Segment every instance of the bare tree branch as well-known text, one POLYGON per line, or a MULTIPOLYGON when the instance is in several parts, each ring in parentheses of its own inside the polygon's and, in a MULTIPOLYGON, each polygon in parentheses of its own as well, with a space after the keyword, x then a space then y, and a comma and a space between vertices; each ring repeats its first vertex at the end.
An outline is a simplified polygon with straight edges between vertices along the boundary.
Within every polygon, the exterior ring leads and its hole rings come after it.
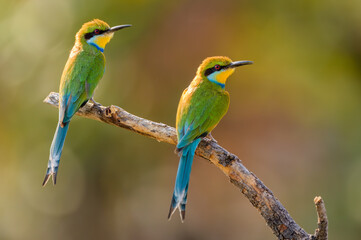
MULTIPOLYGON (((314 235, 310 235, 295 222, 284 207, 274 195, 271 190, 264 185, 261 180, 246 168, 243 165, 238 157, 220 146, 214 141, 206 138, 202 140, 197 149, 196 154, 201 157, 210 161, 220 169, 230 180, 248 199, 259 212, 278 239, 327 240, 327 225, 328 223, 324 204, 321 197, 316 197, 315 202, 318 215, 318 226, 314 235)), ((131 114, 119 107, 112 105, 108 107, 101 106, 97 107, 90 103, 88 103, 76 113, 77 115, 107 123, 113 125, 130 130, 142 135, 155 139, 160 142, 165 142, 176 145, 177 141, 176 133, 174 128, 162 123, 158 123, 150 121, 131 114)), ((58 108, 59 94, 53 92, 43 101, 58 108)))
POLYGON ((315 197, 314 202, 316 206, 316 209, 318 217, 318 227, 316 230, 314 236, 313 234, 313 239, 318 240, 323 240, 328 239, 328 220, 327 218, 325 206, 322 198, 318 196, 319 197, 315 197))

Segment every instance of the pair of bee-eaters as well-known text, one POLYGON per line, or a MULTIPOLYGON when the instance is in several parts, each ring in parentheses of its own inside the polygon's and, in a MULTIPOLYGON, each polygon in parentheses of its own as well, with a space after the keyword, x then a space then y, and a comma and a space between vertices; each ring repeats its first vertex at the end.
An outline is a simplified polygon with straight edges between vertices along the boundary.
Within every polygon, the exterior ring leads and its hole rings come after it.
MULTIPOLYGON (((184 91, 179 102, 176 119, 176 126, 178 141, 176 149, 180 155, 180 159, 168 219, 178 207, 183 222, 184 219, 190 173, 195 151, 202 138, 208 136, 228 110, 230 100, 229 94, 225 89, 226 80, 234 71, 235 67, 251 64, 251 61, 241 61, 233 62, 227 57, 210 57, 205 59, 199 67, 195 77, 189 86, 184 91)), ((55 185, 61 155, 70 120, 77 111, 90 100, 97 105, 93 98, 94 91, 104 72, 105 66, 105 58, 103 52, 106 45, 112 39, 114 32, 132 25, 123 25, 111 27, 103 21, 96 19, 83 25, 76 35, 76 40, 62 74, 59 91, 59 118, 57 128, 51 145, 47 171, 43 184, 44 186, 51 176, 55 185)))

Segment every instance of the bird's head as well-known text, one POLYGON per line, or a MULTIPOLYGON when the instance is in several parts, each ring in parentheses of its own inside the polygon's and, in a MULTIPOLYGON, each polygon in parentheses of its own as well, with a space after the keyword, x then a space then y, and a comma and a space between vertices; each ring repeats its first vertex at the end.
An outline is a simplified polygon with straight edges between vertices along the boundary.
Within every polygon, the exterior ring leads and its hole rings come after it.
POLYGON ((77 41, 82 43, 86 43, 96 48, 102 52, 103 52, 106 45, 112 38, 114 34, 114 32, 127 27, 129 27, 132 25, 121 25, 113 27, 110 27, 107 23, 103 21, 98 19, 95 19, 91 21, 84 24, 83 25, 76 35, 76 39, 77 41))
POLYGON ((235 68, 236 67, 244 65, 252 64, 254 62, 250 61, 238 61, 234 62, 229 58, 227 57, 217 56, 215 57, 210 57, 205 59, 199 67, 197 73, 197 74, 203 78, 207 78, 210 81, 219 85, 223 88, 225 87, 225 84, 228 77, 234 72, 235 68))

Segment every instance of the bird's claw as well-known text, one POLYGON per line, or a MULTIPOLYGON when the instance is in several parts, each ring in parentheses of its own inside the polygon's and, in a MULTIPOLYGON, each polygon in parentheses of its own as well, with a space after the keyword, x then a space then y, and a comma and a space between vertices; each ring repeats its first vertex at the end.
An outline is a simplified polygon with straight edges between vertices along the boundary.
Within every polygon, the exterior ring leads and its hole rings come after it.
POLYGON ((206 137, 208 139, 210 140, 208 141, 215 141, 213 142, 218 143, 216 139, 215 140, 211 134, 210 132, 206 137))
POLYGON ((90 100, 93 104, 92 108, 95 108, 100 115, 103 111, 101 107, 102 105, 94 100, 92 97, 90 100))

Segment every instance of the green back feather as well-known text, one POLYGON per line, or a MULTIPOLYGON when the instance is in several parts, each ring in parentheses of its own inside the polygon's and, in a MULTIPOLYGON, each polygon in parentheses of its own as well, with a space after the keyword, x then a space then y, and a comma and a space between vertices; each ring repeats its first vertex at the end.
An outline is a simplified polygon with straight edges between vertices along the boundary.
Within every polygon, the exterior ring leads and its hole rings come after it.
POLYGON ((228 92, 217 85, 201 77, 197 76, 188 88, 184 91, 178 107, 176 127, 177 125, 178 144, 180 149, 205 133, 211 132, 216 126, 228 110, 230 100, 228 92))
POLYGON ((104 72, 105 66, 105 59, 104 54, 88 44, 84 39, 84 34, 96 28, 109 28, 109 25, 100 20, 94 20, 83 25, 76 35, 76 39, 75 44, 71 52, 62 74, 59 91, 60 95, 60 101, 59 120, 62 122, 70 121, 71 118, 80 107, 81 105, 92 97, 95 89, 104 72))

